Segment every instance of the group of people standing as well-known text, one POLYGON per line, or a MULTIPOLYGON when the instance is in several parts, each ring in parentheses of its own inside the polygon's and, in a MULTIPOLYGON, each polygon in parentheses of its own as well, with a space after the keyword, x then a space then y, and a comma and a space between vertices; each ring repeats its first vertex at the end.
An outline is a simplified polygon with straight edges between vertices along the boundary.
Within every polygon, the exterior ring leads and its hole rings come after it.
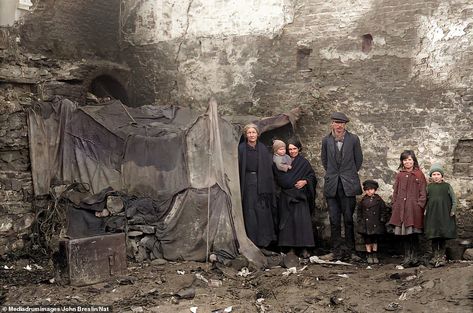
MULTIPOLYGON (((443 181, 443 170, 439 165, 432 166, 430 174, 433 180, 429 187, 412 150, 406 150, 401 154, 399 171, 395 179, 391 215, 387 216, 389 211, 383 199, 377 194, 378 184, 374 179, 363 182, 364 194, 357 206, 356 197, 363 193, 358 172, 363 164, 363 156, 359 137, 345 129, 349 120, 347 116, 339 111, 331 114, 331 132, 322 139, 321 160, 326 173, 324 179, 324 193, 329 213, 332 247, 332 260, 351 260, 358 258, 355 254, 355 225, 353 216, 357 207, 357 230, 364 238, 368 263, 379 263, 376 253, 378 237, 387 229, 404 239, 405 251, 404 265, 413 265, 417 263, 416 257, 418 234, 424 232, 431 241, 434 254, 433 261, 436 266, 440 266, 445 260, 445 240, 457 237, 454 215, 456 200, 451 186, 443 181), (342 238, 342 219, 344 227, 344 238, 342 238)), ((298 253, 303 257, 308 257, 310 248, 316 246, 312 226, 312 217, 315 207, 315 191, 317 180, 315 173, 308 160, 301 155, 302 145, 298 139, 290 139, 285 143, 280 140, 273 141, 273 156, 268 150, 265 145, 258 141, 259 131, 255 124, 249 124, 244 127, 243 134, 245 139, 239 146, 238 150, 241 192, 246 232, 249 238, 265 252, 271 244, 275 244, 289 253, 298 253)))

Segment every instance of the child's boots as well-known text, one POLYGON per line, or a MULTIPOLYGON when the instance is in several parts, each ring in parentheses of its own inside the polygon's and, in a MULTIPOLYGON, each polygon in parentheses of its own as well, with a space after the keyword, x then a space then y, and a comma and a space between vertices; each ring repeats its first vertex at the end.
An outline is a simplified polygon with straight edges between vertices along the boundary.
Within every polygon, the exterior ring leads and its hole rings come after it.
POLYGON ((372 254, 372 258, 373 264, 377 264, 379 263, 379 259, 377 257, 377 252, 373 252, 372 254))
POLYGON ((373 257, 371 252, 367 252, 367 263, 369 264, 373 264, 374 262, 373 257))

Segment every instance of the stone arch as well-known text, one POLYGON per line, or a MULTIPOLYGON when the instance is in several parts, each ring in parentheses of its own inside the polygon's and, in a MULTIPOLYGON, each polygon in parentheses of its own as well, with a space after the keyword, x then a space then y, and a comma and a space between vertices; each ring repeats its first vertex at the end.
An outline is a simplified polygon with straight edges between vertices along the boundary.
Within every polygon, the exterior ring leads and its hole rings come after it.
POLYGON ((126 105, 129 105, 129 99, 127 91, 123 84, 117 79, 111 75, 107 74, 101 74, 96 76, 90 82, 88 87, 88 91, 98 97, 108 97, 119 100, 126 105))

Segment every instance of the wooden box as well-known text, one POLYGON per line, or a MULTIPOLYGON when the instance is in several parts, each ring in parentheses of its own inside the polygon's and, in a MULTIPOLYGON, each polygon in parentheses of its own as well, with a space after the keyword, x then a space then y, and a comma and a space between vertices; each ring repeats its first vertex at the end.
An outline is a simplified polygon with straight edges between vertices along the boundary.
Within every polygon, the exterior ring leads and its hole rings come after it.
POLYGON ((62 279, 74 286, 81 286, 93 284, 105 281, 111 277, 125 274, 127 266, 126 261, 125 233, 120 233, 116 234, 111 234, 75 239, 66 239, 59 242, 58 266, 62 279))

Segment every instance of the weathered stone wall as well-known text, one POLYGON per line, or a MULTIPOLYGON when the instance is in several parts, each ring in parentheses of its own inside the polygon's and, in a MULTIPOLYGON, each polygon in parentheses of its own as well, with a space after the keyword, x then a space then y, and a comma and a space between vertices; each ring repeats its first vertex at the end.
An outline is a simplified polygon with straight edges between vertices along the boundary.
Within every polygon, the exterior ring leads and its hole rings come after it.
MULTIPOLYGON (((405 149, 414 149, 426 173, 434 161, 445 165, 447 178, 458 194, 461 202, 458 219, 461 237, 473 238, 471 194, 473 177, 469 169, 454 172, 454 168, 471 168, 471 150, 464 143, 473 140, 471 73, 473 37, 473 4, 468 0, 442 1, 412 1, 408 0, 386 1, 355 0, 351 1, 243 1, 236 7, 224 1, 212 1, 212 9, 204 10, 207 0, 185 0, 176 7, 171 7, 168 1, 158 0, 143 2, 134 1, 122 19, 125 39, 132 44, 123 53, 134 73, 131 84, 135 101, 142 103, 177 103, 203 107, 210 96, 214 95, 222 105, 221 112, 228 113, 267 115, 300 105, 305 113, 296 130, 307 147, 306 152, 320 178, 324 173, 319 158, 321 138, 328 132, 330 111, 343 110, 351 119, 349 129, 360 136, 366 158, 361 173, 363 179, 374 178, 380 182, 380 192, 388 202, 392 190, 393 178, 398 166, 400 153, 405 149), (228 15, 233 18, 223 20, 228 15)), ((323 217, 325 203, 320 195, 318 202, 323 217)))
POLYGON ((41 0, 36 2, 34 8, 22 23, 22 44, 31 52, 52 54, 57 58, 79 58, 83 57, 96 58, 107 58, 112 61, 118 61, 120 0, 103 0, 99 1, 89 0, 67 1, 41 0))
MULTIPOLYGON (((472 114, 473 92, 471 87, 473 4, 467 0, 442 1, 374 0, 327 1, 315 0, 243 0, 239 2, 195 0, 171 1, 164 0, 130 1, 60 1, 44 0, 35 3, 35 8, 20 25, 21 33, 0 32, 0 109, 2 122, 0 126, 0 249, 19 247, 31 221, 31 182, 25 110, 33 98, 47 100, 57 93, 83 103, 91 81, 102 74, 114 77, 128 90, 131 105, 152 104, 181 104, 204 109, 210 96, 215 96, 221 104, 220 113, 267 116, 298 106, 305 112, 296 130, 305 145, 305 151, 320 178, 324 173, 320 161, 320 140, 329 130, 329 114, 335 110, 344 111, 351 119, 348 129, 360 135, 365 155, 362 178, 373 178, 380 181, 380 194, 389 201, 400 152, 408 147, 416 150, 422 167, 427 172, 433 161, 445 164, 447 181, 451 182, 460 199, 458 218, 461 238, 473 238, 473 201, 471 194, 473 175, 472 151, 473 129, 472 114)), ((319 190, 318 206, 321 223, 327 223, 324 200, 319 190)))
POLYGON ((31 239, 31 230, 35 218, 35 214, 27 124, 27 110, 35 100, 49 101, 56 95, 64 96, 83 105, 86 101, 87 93, 94 78, 104 75, 114 78, 126 87, 129 69, 125 66, 114 61, 118 60, 119 52, 118 28, 119 22, 120 1, 115 0, 105 1, 36 1, 34 10, 27 15, 13 27, 0 27, 0 255, 21 250, 31 239))

